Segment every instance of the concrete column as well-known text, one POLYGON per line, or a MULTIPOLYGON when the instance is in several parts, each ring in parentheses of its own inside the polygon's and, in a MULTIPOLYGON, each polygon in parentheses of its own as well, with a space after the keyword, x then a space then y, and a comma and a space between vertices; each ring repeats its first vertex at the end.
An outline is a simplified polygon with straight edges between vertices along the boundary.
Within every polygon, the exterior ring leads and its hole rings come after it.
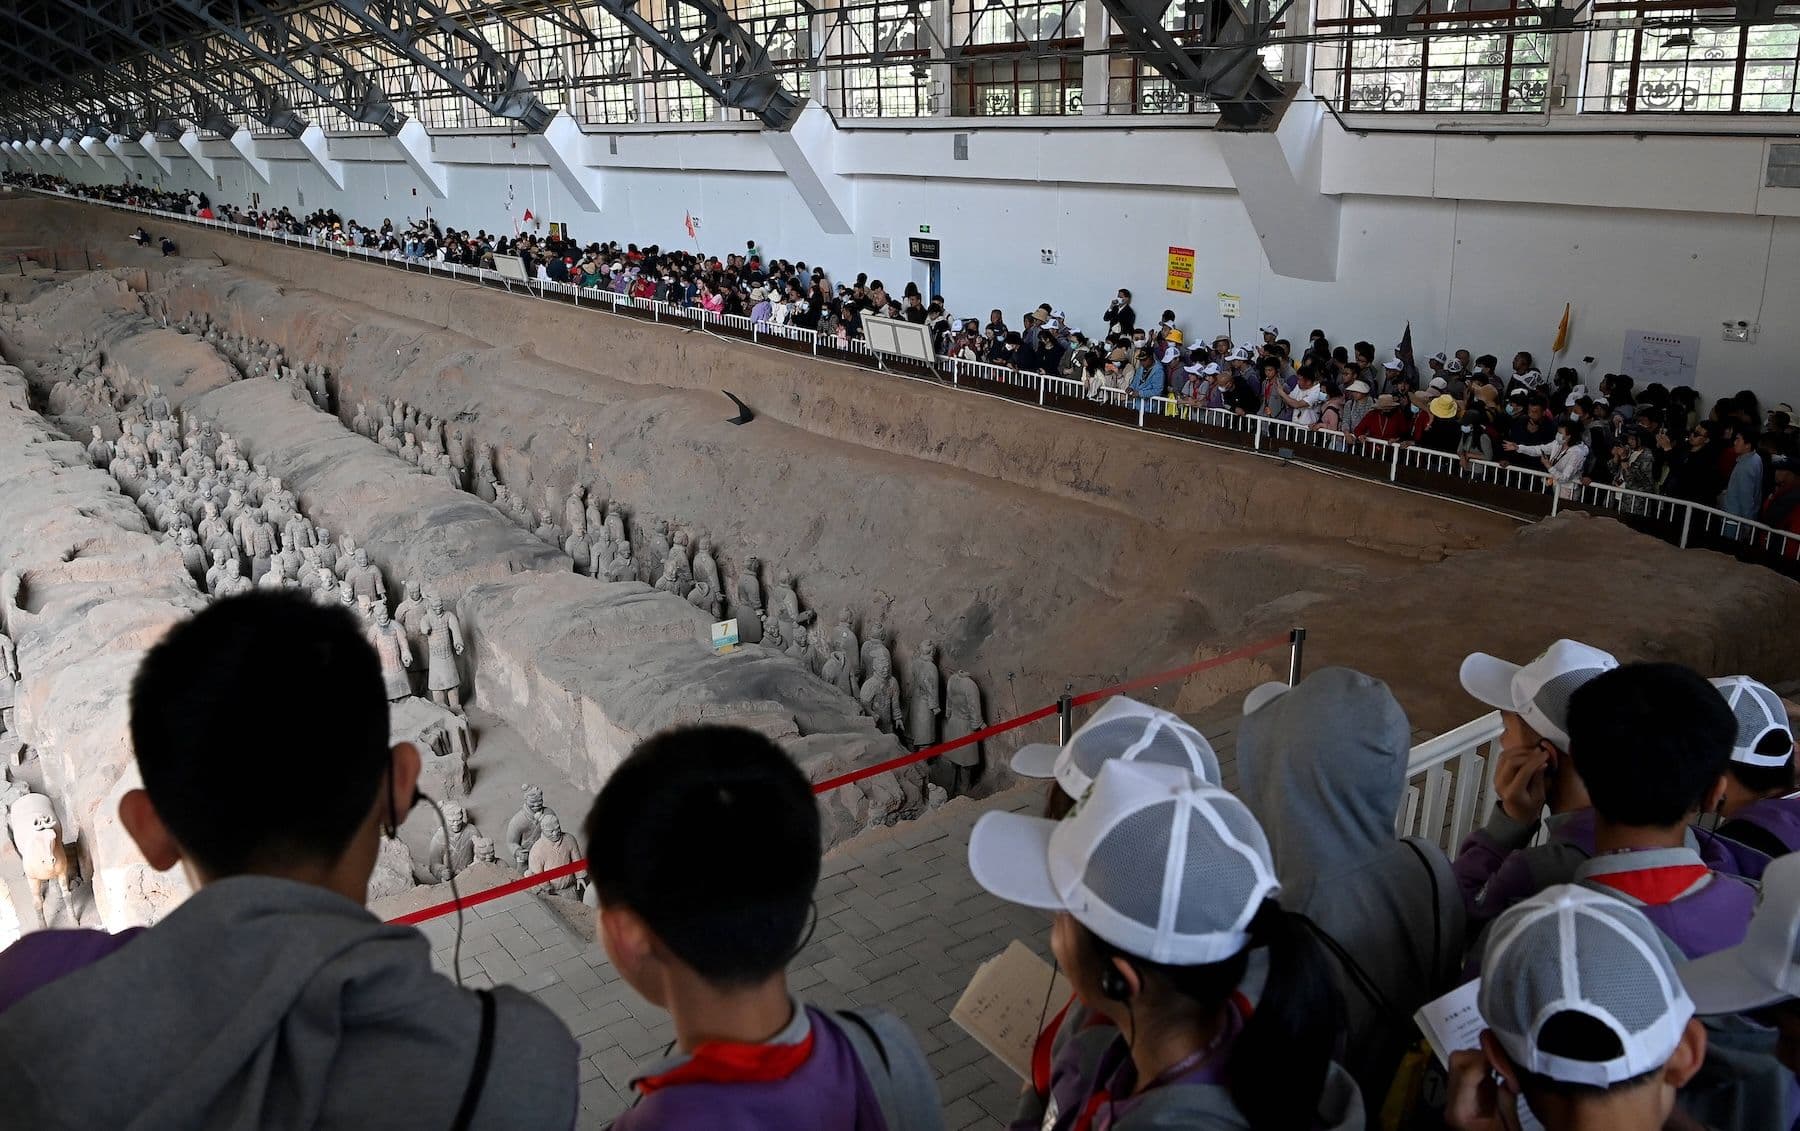
POLYGON ((1099 116, 1108 114, 1112 109, 1108 105, 1110 70, 1110 55, 1106 54, 1108 15, 1102 0, 1084 0, 1084 49, 1087 53, 1083 60, 1082 83, 1082 116, 1099 116))

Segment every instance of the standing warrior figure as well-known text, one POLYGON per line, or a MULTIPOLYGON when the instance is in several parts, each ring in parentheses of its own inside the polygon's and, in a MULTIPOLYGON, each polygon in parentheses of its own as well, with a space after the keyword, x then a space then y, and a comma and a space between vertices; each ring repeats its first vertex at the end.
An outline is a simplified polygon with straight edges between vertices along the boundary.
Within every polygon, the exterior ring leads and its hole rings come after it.
POLYGON ((529 853, 540 834, 539 818, 544 815, 556 815, 545 804, 541 787, 528 783, 522 786, 523 802, 521 809, 510 818, 504 836, 515 867, 524 869, 529 861, 529 853))
POLYGON ((456 614, 444 610, 442 598, 433 594, 428 599, 428 609, 421 625, 428 644, 428 667, 427 686, 433 701, 461 714, 460 679, 455 657, 464 653, 461 624, 456 614))
POLYGON ((373 612, 373 621, 366 627, 366 635, 378 654, 387 698, 390 704, 411 697, 412 692, 408 670, 414 661, 405 631, 390 619, 386 604, 375 605, 373 612))

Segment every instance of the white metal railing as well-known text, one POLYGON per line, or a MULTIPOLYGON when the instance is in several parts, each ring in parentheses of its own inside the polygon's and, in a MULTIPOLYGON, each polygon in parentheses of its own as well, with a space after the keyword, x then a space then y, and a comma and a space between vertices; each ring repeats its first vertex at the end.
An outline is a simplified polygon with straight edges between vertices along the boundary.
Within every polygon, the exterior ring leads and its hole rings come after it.
MULTIPOLYGON (((1040 374, 953 356, 941 356, 935 367, 957 386, 976 380, 1032 392, 1041 406, 1055 396, 1058 410, 1079 412, 1086 403, 1133 410, 1138 427, 1201 440, 1210 438, 1161 426, 1164 419, 1200 424, 1240 437, 1253 451, 1288 451, 1301 460, 1324 453, 1362 457, 1368 477, 1400 482, 1405 472, 1421 472, 1517 492, 1521 502, 1535 496, 1538 501, 1520 508, 1527 514, 1556 511, 1569 504, 1599 510, 1651 529, 1684 548, 1697 542, 1717 547, 1737 546, 1800 563, 1800 536, 1698 503, 1601 484, 1573 484, 1566 499, 1546 472, 1535 468, 1462 457, 1406 443, 1356 437, 1259 415, 1241 415, 1165 395, 1142 401, 1110 386, 1090 396, 1082 379, 1040 374)), ((759 321, 601 290, 535 279, 523 285, 541 298, 556 293, 616 314, 628 309, 657 321, 687 321, 730 330, 753 341, 782 343, 819 355, 834 355, 866 365, 877 356, 864 340, 845 341, 791 324, 759 321)), ((495 272, 323 241, 309 235, 296 235, 32 187, 36 192, 300 247, 310 247, 403 270, 424 270, 498 287, 510 285, 495 272)))
POLYGON ((1396 835, 1420 837, 1437 844, 1453 857, 1462 839, 1489 816, 1497 801, 1489 768, 1498 752, 1502 726, 1500 712, 1494 711, 1411 748, 1407 769, 1407 783, 1396 819, 1396 835))

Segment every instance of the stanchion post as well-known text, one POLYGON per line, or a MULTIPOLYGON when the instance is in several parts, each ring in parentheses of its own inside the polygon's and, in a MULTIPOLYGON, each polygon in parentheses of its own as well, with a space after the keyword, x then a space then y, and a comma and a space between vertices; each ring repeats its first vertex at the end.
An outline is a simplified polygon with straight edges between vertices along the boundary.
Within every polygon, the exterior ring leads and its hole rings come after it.
POLYGON ((1290 687, 1296 686, 1301 677, 1302 669, 1304 642, 1306 638, 1306 629, 1302 627, 1294 627, 1290 632, 1290 661, 1288 677, 1288 683, 1290 687))
POLYGON ((1073 735, 1073 696, 1067 691, 1058 699, 1058 719, 1059 745, 1067 745, 1073 735))

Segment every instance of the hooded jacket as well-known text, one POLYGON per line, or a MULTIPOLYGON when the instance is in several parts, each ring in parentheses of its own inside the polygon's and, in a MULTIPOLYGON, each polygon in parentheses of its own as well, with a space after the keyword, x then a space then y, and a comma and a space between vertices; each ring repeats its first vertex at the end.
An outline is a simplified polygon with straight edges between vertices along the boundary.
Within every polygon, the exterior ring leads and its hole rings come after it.
POLYGON ((1382 1000, 1375 1000, 1333 950, 1347 1015, 1347 1065, 1371 1105, 1380 1105, 1400 1052, 1413 1035, 1410 1014, 1457 979, 1465 926, 1462 900, 1448 860, 1435 844, 1414 838, 1396 839, 1393 825, 1405 784, 1411 725, 1385 683, 1344 668, 1324 668, 1243 718, 1237 745, 1240 793, 1267 833, 1282 888, 1282 905, 1308 916, 1361 970, 1382 1000))
MULTIPOLYGON (((315 886, 264 876, 238 876, 207 885, 160 922, 102 960, 45 985, 0 1014, 0 1085, 8 1125, 43 1130, 93 1128, 200 1131, 306 1128, 451 1127, 476 1060, 482 1012, 480 998, 431 970, 428 941, 412 927, 386 925, 350 900, 315 886)), ((470 1128, 572 1127, 577 1109, 577 1045, 555 1015, 516 989, 494 989, 494 1030, 489 1064, 470 1128)))

